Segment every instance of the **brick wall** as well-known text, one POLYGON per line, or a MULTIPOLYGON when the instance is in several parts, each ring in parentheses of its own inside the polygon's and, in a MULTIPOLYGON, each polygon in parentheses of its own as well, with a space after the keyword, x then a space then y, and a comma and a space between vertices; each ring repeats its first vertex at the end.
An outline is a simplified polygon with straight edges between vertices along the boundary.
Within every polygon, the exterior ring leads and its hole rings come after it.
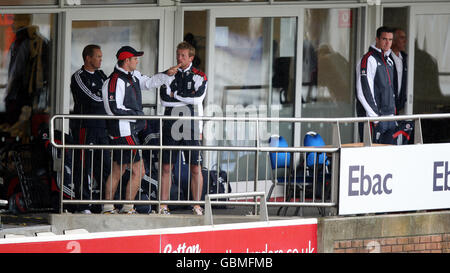
POLYGON ((423 253, 450 253, 450 233, 446 233, 444 234, 439 234, 415 236, 394 237, 384 238, 374 238, 354 240, 342 240, 334 242, 334 252, 337 253, 372 253, 370 252, 379 253, 410 253, 414 252, 423 253))

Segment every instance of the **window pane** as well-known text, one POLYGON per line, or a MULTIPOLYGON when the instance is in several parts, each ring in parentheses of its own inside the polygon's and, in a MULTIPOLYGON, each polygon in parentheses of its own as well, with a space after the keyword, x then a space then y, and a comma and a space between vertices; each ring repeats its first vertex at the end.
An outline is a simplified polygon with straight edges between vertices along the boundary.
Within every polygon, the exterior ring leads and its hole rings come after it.
MULTIPOLYGON (((137 69, 143 74, 151 76, 157 72, 158 62, 158 36, 159 24, 158 20, 126 20, 121 21, 115 20, 109 21, 74 21, 72 25, 72 49, 71 74, 83 66, 82 54, 83 48, 89 44, 97 44, 101 46, 103 57, 101 69, 108 75, 112 72, 117 61, 116 54, 119 48, 125 45, 129 45, 140 51, 144 51, 144 55, 140 57, 137 69)), ((150 107, 156 104, 156 90, 152 90, 151 92, 147 91, 142 92, 144 107, 150 107)), ((71 110, 73 107, 73 100, 71 103, 71 110)), ((148 113, 148 109, 144 109, 148 113)))
MULTIPOLYGON (((327 118, 344 117, 350 117, 354 115, 354 96, 352 80, 352 74, 354 70, 355 34, 356 28, 354 22, 356 9, 309 9, 305 10, 304 29, 303 58, 302 89, 302 108, 301 113, 302 117, 323 117, 327 118)), ((327 144, 331 143, 331 127, 324 127, 326 124, 302 124, 302 134, 312 130, 321 134, 327 144)), ((353 125, 341 126, 341 137, 343 142, 350 142, 353 138, 353 125)))
POLYGON ((281 116, 293 117, 293 95, 295 91, 293 81, 294 74, 292 69, 295 61, 295 44, 296 20, 292 18, 228 18, 226 19, 217 19, 215 43, 215 84, 214 101, 220 102, 224 109, 227 105, 258 106, 271 106, 275 108, 289 108, 282 112, 281 116), (280 101, 280 90, 287 92, 280 101))
MULTIPOLYGON (((416 34, 414 58, 414 97, 413 112, 418 114, 425 113, 446 113, 450 112, 450 44, 449 35, 442 35, 442 33, 450 33, 450 15, 445 15, 420 15, 416 16, 415 26, 416 34)), ((422 123, 423 128, 422 131, 425 142, 435 141, 434 142, 450 140, 448 135, 441 132, 449 132, 450 128, 449 122, 445 120, 423 120, 422 123)))
MULTIPOLYGON (((214 80, 214 93, 208 95, 213 96, 213 100, 222 111, 224 116, 292 117, 294 112, 296 40, 297 18, 218 18, 216 22, 214 80)), ((235 123, 233 128, 224 124, 223 146, 255 146, 256 132, 255 123, 235 123)), ((242 153, 222 154, 221 162, 226 162, 230 157, 232 161, 240 163, 231 171, 230 176, 233 181, 240 180, 252 180, 252 170, 254 166, 254 153, 242 153), (240 170, 238 174, 233 172, 240 170)), ((267 144, 271 135, 276 134, 283 135, 292 145, 292 128, 291 124, 273 122, 260 127, 259 135, 262 145, 267 144)), ((267 159, 266 155, 261 155, 260 163, 263 167, 267 159)), ((264 168, 260 168, 259 177, 265 178, 264 168)))
POLYGON ((240 0, 236 1, 232 0, 181 0, 182 3, 225 3, 246 2, 268 2, 268 0, 240 0))
POLYGON ((124 4, 154 4, 158 1, 156 0, 81 0, 81 5, 105 5, 124 4))
POLYGON ((195 50, 195 57, 193 61, 193 66, 205 72, 206 54, 206 11, 184 11, 184 41, 188 42, 194 46, 195 50))
POLYGON ((0 0, 0 5, 3 6, 26 6, 51 5, 55 5, 59 2, 56 0, 11 0, 0 0))
POLYGON ((0 117, 1 131, 8 135, 26 137, 37 134, 37 129, 32 126, 39 126, 30 122, 35 116, 50 113, 51 66, 52 62, 51 44, 54 40, 55 29, 53 25, 55 21, 54 15, 48 14, 0 14, 0 46, 1 50, 0 75, 0 117))

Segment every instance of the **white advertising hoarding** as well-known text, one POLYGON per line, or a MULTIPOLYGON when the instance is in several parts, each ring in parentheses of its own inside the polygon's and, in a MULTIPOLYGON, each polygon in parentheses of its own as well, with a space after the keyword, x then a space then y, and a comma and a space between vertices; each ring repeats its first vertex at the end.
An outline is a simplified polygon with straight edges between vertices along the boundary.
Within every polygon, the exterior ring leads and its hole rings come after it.
POLYGON ((348 148, 341 148, 339 198, 339 215, 419 210, 450 208, 450 144, 424 144, 422 145, 387 146, 348 148))

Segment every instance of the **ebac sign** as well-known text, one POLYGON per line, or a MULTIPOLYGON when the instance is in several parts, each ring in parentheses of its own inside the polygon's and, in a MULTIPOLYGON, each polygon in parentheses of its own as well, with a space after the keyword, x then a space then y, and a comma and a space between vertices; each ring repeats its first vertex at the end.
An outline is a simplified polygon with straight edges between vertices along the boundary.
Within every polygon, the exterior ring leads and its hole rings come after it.
POLYGON ((450 208, 450 144, 423 144, 421 145, 386 146, 350 148, 341 148, 339 195, 339 215, 422 210, 450 208))
POLYGON ((285 220, 276 221, 217 225, 144 230, 111 232, 103 232, 73 235, 57 235, 41 237, 8 238, 0 240, 0 253, 317 253, 317 218, 309 219, 285 220))

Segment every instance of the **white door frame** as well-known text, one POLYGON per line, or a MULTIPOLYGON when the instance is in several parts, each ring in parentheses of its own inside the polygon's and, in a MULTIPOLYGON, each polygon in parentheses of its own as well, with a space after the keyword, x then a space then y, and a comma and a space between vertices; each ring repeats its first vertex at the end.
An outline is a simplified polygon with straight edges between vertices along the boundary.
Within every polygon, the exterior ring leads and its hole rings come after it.
POLYGON ((406 110, 406 114, 413 114, 414 82, 414 68, 415 46, 416 32, 415 25, 416 15, 432 15, 445 14, 450 15, 450 3, 435 3, 431 5, 429 4, 418 4, 410 6, 409 19, 409 27, 408 50, 409 51, 408 58, 408 84, 407 97, 408 101, 406 110))
MULTIPOLYGON (((162 71, 173 64, 173 48, 166 46, 173 44, 174 35, 173 29, 174 15, 175 7, 161 7, 139 8, 134 7, 128 8, 121 7, 111 8, 101 7, 97 8, 69 9, 63 12, 61 27, 62 51, 57 53, 64 57, 59 71, 61 78, 58 88, 60 95, 57 105, 56 113, 61 114, 69 114, 70 102, 71 54, 72 24, 73 21, 112 20, 159 20, 158 63, 158 70, 162 71)), ((157 96, 157 104, 159 107, 159 96, 157 96)))

